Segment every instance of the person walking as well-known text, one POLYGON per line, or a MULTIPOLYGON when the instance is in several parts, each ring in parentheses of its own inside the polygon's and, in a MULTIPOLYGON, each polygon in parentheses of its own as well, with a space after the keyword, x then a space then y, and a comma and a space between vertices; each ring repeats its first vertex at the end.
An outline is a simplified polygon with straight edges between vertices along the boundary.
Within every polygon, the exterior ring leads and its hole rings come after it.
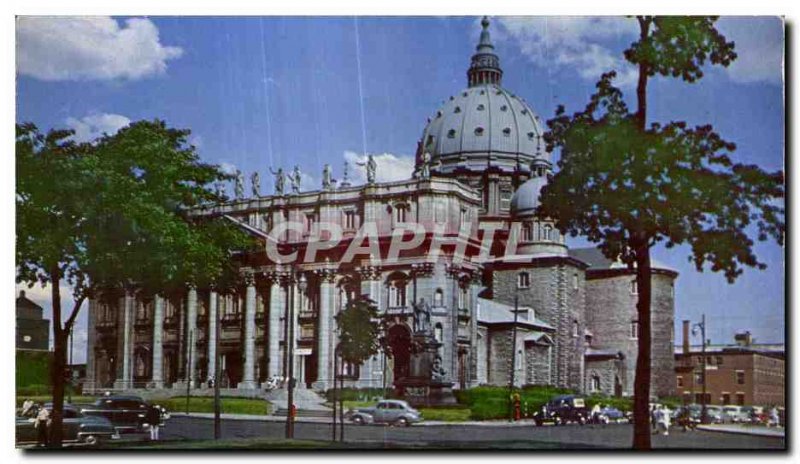
POLYGON ((22 405, 21 416, 26 418, 31 411, 34 405, 34 402, 30 399, 29 398, 24 401, 22 405))
POLYGON ((670 420, 669 411, 666 406, 660 405, 656 411, 657 423, 657 427, 660 432, 664 435, 669 435, 670 420))
POLYGON ((146 416, 146 420, 150 427, 150 440, 155 441, 159 440, 159 434, 161 422, 161 408, 157 405, 151 405, 148 410, 146 416))
POLYGON ((37 441, 39 446, 44 447, 48 446, 49 440, 51 421, 50 413, 41 402, 38 406, 38 412, 34 422, 34 426, 37 431, 37 441))
POLYGON ((657 418, 658 418, 656 405, 651 405, 650 414, 650 419, 652 431, 653 434, 658 433, 657 424, 657 418))

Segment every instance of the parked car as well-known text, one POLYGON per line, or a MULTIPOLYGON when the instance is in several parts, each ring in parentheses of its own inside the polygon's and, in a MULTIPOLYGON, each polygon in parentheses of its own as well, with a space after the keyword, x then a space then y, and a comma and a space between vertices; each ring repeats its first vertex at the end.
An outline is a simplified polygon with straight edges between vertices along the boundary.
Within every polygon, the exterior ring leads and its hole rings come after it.
MULTIPOLYGON (((62 443, 79 443, 94 446, 110 440, 119 439, 119 435, 109 420, 103 417, 83 415, 78 408, 70 404, 64 404, 63 408, 62 431, 62 443)), ((34 425, 36 413, 21 416, 21 411, 17 411, 16 421, 16 444, 21 445, 38 443, 38 434, 34 425)), ((52 404, 48 403, 43 406, 52 412, 52 404)))
POLYGON ((422 420, 420 412, 409 405, 406 401, 396 400, 381 400, 373 407, 351 409, 345 414, 345 418, 358 425, 370 424, 374 423, 379 424, 389 424, 403 426, 409 426, 422 420))
POLYGON ((731 405, 727 405, 722 408, 723 418, 723 422, 730 423, 745 423, 749 421, 749 414, 743 411, 743 409, 741 406, 731 405))
POLYGON ((715 405, 706 405, 706 412, 708 419, 709 423, 713 423, 717 424, 719 423, 723 423, 723 412, 722 407, 715 405))
POLYGON ((546 423, 552 423, 555 425, 561 425, 571 423, 586 424, 590 417, 590 412, 586 407, 584 398, 572 395, 560 395, 553 398, 544 405, 541 410, 536 412, 533 417, 536 425, 540 426, 546 423))
POLYGON ((624 413, 618 409, 610 406, 604 406, 600 411, 600 416, 603 420, 604 423, 618 423, 626 421, 626 417, 624 413))
POLYGON ((119 433, 138 432, 146 432, 149 428, 146 419, 147 412, 150 406, 145 400, 138 396, 124 395, 118 395, 114 396, 105 396, 98 399, 91 405, 83 405, 80 410, 84 415, 104 417, 112 423, 119 433))

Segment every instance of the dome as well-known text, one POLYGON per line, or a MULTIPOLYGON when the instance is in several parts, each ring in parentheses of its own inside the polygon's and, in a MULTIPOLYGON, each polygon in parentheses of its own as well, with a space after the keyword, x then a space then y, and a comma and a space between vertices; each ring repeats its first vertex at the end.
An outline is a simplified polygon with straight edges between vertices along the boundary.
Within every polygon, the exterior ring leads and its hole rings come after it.
POLYGON ((447 100, 434 115, 424 130, 422 138, 422 150, 430 153, 432 161, 441 160, 445 173, 449 164, 443 159, 453 155, 477 169, 485 169, 489 155, 495 155, 498 161, 509 160, 508 167, 513 170, 516 165, 528 166, 533 158, 544 155, 543 130, 534 112, 522 99, 510 93, 497 84, 484 84, 467 88, 447 100))
POLYGON ((480 39, 467 71, 468 87, 446 99, 438 110, 429 118, 419 143, 417 157, 418 166, 423 153, 428 153, 437 172, 448 174, 457 169, 464 169, 474 172, 483 172, 490 166, 505 172, 514 172, 518 169, 526 170, 535 158, 548 158, 542 137, 544 132, 538 117, 524 100, 503 88, 501 84, 503 73, 488 32, 489 20, 483 17, 480 39))
POLYGON ((519 217, 530 216, 534 215, 540 203, 539 199, 541 190, 547 183, 547 178, 544 176, 534 176, 521 185, 514 194, 511 200, 510 209, 512 216, 519 217))

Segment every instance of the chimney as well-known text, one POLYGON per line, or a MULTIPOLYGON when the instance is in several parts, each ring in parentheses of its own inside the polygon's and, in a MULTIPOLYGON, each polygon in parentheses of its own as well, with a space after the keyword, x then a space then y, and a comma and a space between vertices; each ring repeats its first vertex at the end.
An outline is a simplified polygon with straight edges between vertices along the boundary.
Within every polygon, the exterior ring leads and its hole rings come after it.
POLYGON ((19 298, 26 298, 26 294, 25 290, 20 290, 19 294, 19 298))
POLYGON ((742 332, 739 332, 735 334, 734 338, 737 345, 745 347, 750 346, 752 342, 752 337, 750 331, 746 331, 742 332))
POLYGON ((682 337, 683 355, 690 355, 690 341, 689 337, 690 331, 690 320, 683 320, 682 331, 682 337))

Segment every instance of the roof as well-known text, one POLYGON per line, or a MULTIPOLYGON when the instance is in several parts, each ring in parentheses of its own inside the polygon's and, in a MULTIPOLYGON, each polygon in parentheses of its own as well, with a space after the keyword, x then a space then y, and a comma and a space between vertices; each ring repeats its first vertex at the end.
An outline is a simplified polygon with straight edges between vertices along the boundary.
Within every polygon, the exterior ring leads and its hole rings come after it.
POLYGON ((552 345, 554 343, 551 337, 547 334, 543 332, 538 331, 534 331, 529 334, 522 339, 526 342, 531 342, 541 344, 548 344, 552 345))
MULTIPOLYGON (((596 270, 600 270, 617 269, 622 270, 627 269, 627 265, 619 261, 613 261, 607 258, 599 248, 595 247, 589 247, 585 248, 575 248, 569 249, 569 256, 584 262, 589 265, 589 271, 596 270)), ((651 258, 651 267, 655 269, 677 272, 677 270, 657 260, 651 258)))
MULTIPOLYGON (((514 324, 514 312, 511 306, 495 301, 482 298, 478 298, 479 311, 478 312, 478 321, 487 324, 514 324)), ((517 325, 524 325, 537 327, 552 330, 556 330, 551 326, 542 320, 535 318, 529 321, 525 315, 519 314, 517 321, 517 325)))
POLYGON ((16 299, 16 304, 17 308, 22 308, 42 310, 43 308, 31 300, 26 297, 26 292, 23 290, 21 290, 18 297, 16 299))
MULTIPOLYGON (((707 345, 705 349, 705 354, 730 354, 753 353, 770 354, 774 355, 781 354, 785 354, 785 345, 781 343, 769 344, 763 344, 737 345, 733 344, 721 345, 707 345)), ((691 345, 689 355, 698 355, 703 353, 702 346, 698 345, 691 345)), ((683 355, 683 347, 677 344, 674 348, 674 355, 683 355)))

